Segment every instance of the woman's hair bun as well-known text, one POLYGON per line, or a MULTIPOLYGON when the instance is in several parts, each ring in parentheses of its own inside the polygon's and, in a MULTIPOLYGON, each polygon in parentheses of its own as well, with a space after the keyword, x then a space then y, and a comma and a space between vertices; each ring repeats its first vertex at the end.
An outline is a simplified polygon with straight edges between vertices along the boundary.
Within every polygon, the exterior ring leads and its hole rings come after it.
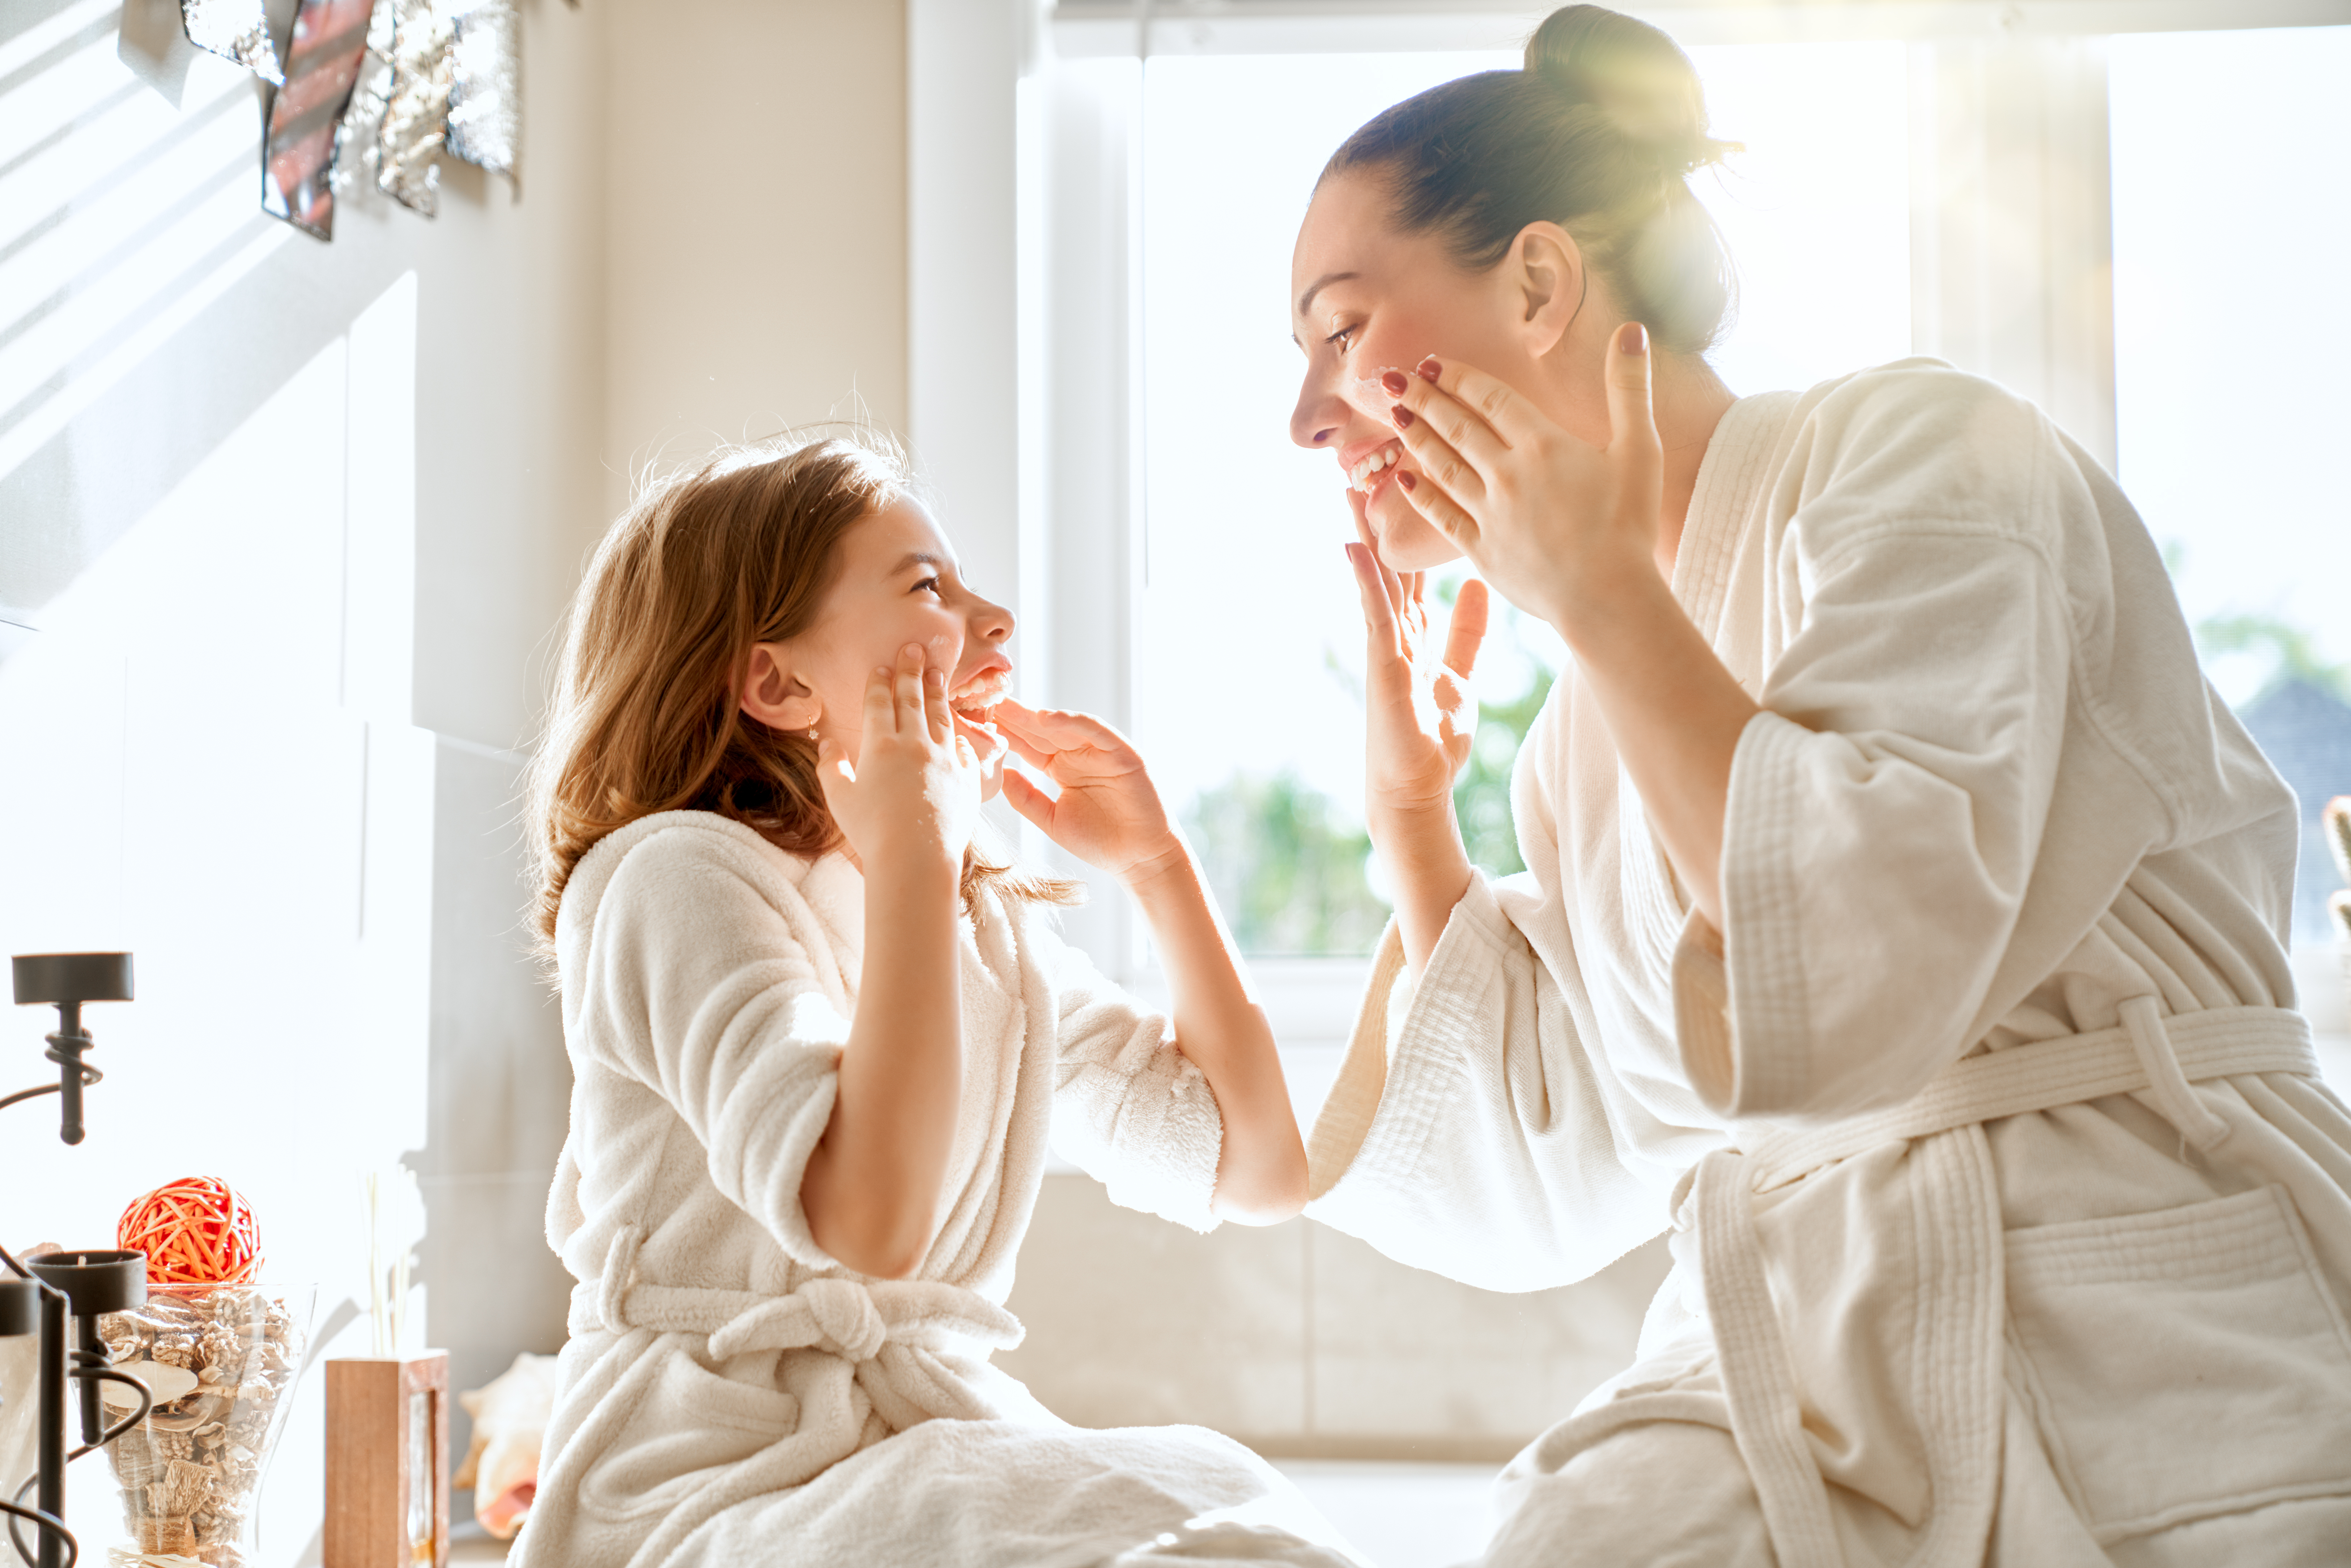
POLYGON ((1710 137, 1701 85, 1693 64, 1670 36, 1644 21, 1593 5, 1573 5, 1553 11, 1527 41, 1523 66, 1574 103, 1599 110, 1630 141, 1650 152, 1662 172, 1677 178, 1715 162, 1740 145, 1710 137))

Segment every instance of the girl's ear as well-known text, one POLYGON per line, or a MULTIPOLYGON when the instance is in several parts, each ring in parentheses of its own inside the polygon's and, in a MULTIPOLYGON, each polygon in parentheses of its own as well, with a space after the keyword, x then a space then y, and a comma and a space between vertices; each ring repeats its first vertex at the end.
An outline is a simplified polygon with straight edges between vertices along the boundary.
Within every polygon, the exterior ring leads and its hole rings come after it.
POLYGON ((759 643, 753 647, 747 664, 739 706, 747 716, 772 728, 788 731, 807 731, 818 722, 821 709, 812 687, 791 671, 786 644, 759 643))
POLYGON ((1584 301, 1586 278, 1580 246, 1565 230, 1553 223, 1537 222, 1521 230, 1504 266, 1520 307, 1520 328, 1531 357, 1541 359, 1562 340, 1584 301))

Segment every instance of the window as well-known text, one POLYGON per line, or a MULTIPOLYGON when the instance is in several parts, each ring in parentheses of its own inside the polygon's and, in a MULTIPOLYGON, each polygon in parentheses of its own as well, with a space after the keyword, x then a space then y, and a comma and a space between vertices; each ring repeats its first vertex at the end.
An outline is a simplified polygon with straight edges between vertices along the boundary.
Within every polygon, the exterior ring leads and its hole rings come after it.
MULTIPOLYGON (((1700 192, 1729 237, 1742 281, 1742 312, 1715 361, 1736 392, 1798 385, 1912 352, 1936 353, 2030 395, 2121 476, 2171 558, 2212 673, 2312 807, 2350 784, 2350 616, 2331 608, 2351 561, 2351 517, 2318 472, 2343 404, 2322 379, 2351 349, 2344 294, 2327 271, 2351 237, 2351 192, 2322 177, 2329 108, 2351 62, 2350 28, 2310 28, 2287 0, 2101 7, 2101 19, 2220 30, 2087 37, 2046 34, 2054 9, 1691 6, 1675 14, 1707 85, 1715 131, 1749 149, 1700 192)), ((1361 840, 1360 622, 1338 547, 1348 534, 1338 475, 1286 440, 1299 365, 1283 311, 1290 249, 1315 172, 1345 134, 1385 104, 1466 70, 1513 63, 1523 19, 1388 5, 1358 16, 1060 0, 1022 94, 1024 422, 1023 632, 1050 649, 1040 693, 1109 713, 1137 734, 1212 860, 1280 1015, 1290 988, 1302 997, 1285 1038, 1343 1035, 1362 961, 1359 954, 1380 913, 1361 840)), ((1544 628, 1499 627, 1478 682, 1497 733, 1480 738, 1492 785, 1559 653, 1544 628)), ((1148 985, 1148 956, 1113 897, 1072 922, 1113 969, 1148 985)), ((2332 870, 2311 844, 2295 932, 2313 944, 2332 870)), ((1507 826, 1491 823, 1481 861, 1506 870, 1507 826)))
POLYGON ((2305 823, 2294 923, 2298 945, 2326 941, 2325 895, 2341 883, 2319 836, 2317 816, 2328 796, 2351 793, 2351 503, 2338 476, 2346 404, 2342 367, 2351 361, 2351 299, 2343 284, 2343 257, 2351 252, 2351 186, 2326 166, 2342 120, 2342 83, 2351 79, 2351 26, 2123 37, 2111 44, 2116 392, 2120 477, 2171 564, 2176 586, 2216 685, 2301 797, 2305 823))
MULTIPOLYGON (((1517 66, 1515 53, 1165 57, 1144 68, 1141 128, 1144 559, 1133 628, 1134 720, 1165 793, 1182 806, 1243 947, 1263 955, 1364 954, 1386 917, 1362 829, 1362 622, 1340 545, 1353 535, 1332 459, 1292 447, 1286 430, 1301 364, 1286 318, 1290 246, 1321 165, 1353 130, 1388 105, 1460 74, 1517 66)), ((1695 49, 1717 131, 1750 150, 1698 183, 1733 247, 1745 285, 1742 311, 1714 359, 1737 392, 1798 386, 1907 353, 1910 342, 1907 58, 1899 43, 1719 46, 1695 49)), ((1485 714, 1477 762, 1461 801, 1474 859, 1496 873, 1520 869, 1507 811, 1508 763, 1556 667, 1559 645, 1548 628, 1506 610, 1475 681, 1485 714)))

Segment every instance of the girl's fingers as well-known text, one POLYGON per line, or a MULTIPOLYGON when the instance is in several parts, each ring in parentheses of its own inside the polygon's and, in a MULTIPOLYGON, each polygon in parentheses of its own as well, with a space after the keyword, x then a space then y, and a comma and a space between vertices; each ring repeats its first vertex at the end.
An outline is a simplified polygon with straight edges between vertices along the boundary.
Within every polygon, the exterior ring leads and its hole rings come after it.
POLYGON ((864 700, 862 732, 865 737, 879 737, 893 734, 896 727, 895 711, 897 674, 891 666, 877 666, 870 676, 864 700))
POLYGON ((1054 749, 1040 744, 1011 723, 998 716, 997 727, 1015 754, 1029 764, 1050 773, 1058 754, 1054 749))
POLYGON ((889 727, 906 736, 920 733, 925 721, 924 671, 923 650, 911 643, 900 649, 893 681, 893 703, 889 727))
POLYGON ((923 679, 924 716, 930 738, 935 745, 946 745, 955 735, 953 715, 946 699, 946 674, 945 670, 934 666, 925 670, 923 679))
POLYGON ((1471 675, 1489 623, 1489 601, 1486 583, 1472 576, 1462 582, 1450 615, 1444 664, 1465 679, 1471 675))
POLYGON ((1612 434, 1610 455, 1620 466, 1626 503, 1653 512, 1662 486, 1662 446, 1654 421, 1651 383, 1652 358, 1644 324, 1627 321, 1612 336, 1607 356, 1606 381, 1612 434))

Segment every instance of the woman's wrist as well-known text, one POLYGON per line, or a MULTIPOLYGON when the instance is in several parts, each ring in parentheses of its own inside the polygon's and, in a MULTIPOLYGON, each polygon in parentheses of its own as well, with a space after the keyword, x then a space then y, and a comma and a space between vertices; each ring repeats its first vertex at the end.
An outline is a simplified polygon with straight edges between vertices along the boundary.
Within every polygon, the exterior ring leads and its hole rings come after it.
POLYGON ((1171 831, 1161 844, 1130 862, 1119 874, 1122 883, 1131 895, 1142 902, 1155 891, 1175 885, 1196 882, 1190 851, 1180 836, 1171 831))

